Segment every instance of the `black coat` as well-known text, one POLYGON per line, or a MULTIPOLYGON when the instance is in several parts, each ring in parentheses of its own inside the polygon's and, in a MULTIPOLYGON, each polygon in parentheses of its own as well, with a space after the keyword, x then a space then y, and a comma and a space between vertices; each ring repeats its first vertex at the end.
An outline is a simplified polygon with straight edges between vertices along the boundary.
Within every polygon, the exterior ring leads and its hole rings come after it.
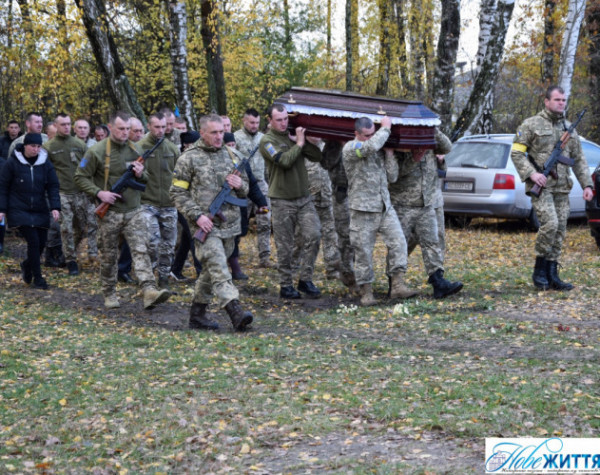
POLYGON ((19 144, 0 172, 0 213, 5 213, 7 217, 7 223, 9 227, 27 226, 48 228, 50 224, 50 210, 60 210, 59 182, 54 167, 48 159, 46 150, 41 149, 35 163, 31 166, 22 154, 23 145, 19 144))
MULTIPOLYGON (((15 139, 11 139, 8 132, 6 130, 0 138, 0 169, 3 161, 8 159, 8 153, 10 146, 15 139)), ((20 134, 17 137, 23 134, 22 133, 18 133, 20 134)))

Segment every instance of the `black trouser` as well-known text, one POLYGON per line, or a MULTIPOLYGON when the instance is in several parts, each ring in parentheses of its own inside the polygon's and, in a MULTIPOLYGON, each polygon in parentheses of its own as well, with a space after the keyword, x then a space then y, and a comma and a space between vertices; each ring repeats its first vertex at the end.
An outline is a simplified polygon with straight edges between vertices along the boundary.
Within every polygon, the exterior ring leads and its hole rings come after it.
POLYGON ((177 214, 178 222, 182 228, 182 232, 180 238, 180 243, 175 256, 171 269, 174 274, 178 274, 181 273, 189 252, 190 252, 191 250, 194 264, 197 274, 201 273, 201 264, 197 259, 195 253, 195 248, 189 226, 184 216, 178 212, 177 214))
POLYGON ((27 258, 24 262, 24 267, 30 269, 33 275, 34 279, 38 279, 42 277, 41 272, 41 268, 40 257, 46 244, 48 229, 46 228, 26 226, 20 226, 19 231, 27 243, 27 258))
POLYGON ((241 234, 235 237, 235 245, 233 253, 230 257, 235 258, 239 257, 239 243, 241 238, 247 235, 249 228, 249 219, 247 211, 247 207, 240 207, 241 219, 241 234))
POLYGON ((119 275, 131 273, 132 267, 132 257, 130 249, 126 240, 124 238, 120 249, 120 253, 118 261, 118 273, 119 275))

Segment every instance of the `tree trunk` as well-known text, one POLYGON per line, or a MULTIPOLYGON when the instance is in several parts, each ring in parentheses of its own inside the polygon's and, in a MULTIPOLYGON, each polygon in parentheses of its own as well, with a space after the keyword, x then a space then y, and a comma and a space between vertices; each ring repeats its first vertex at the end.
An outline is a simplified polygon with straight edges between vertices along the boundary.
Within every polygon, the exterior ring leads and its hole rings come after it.
POLYGON ((218 13, 214 0, 201 0, 201 15, 202 23, 201 32, 203 44, 205 51, 207 67, 207 77, 209 96, 209 110, 217 113, 223 115, 227 114, 225 83, 220 41, 218 29, 218 13))
POLYGON ((74 0, 81 13, 84 25, 99 69, 107 88, 112 106, 117 110, 122 110, 134 115, 145 124, 146 118, 126 75, 125 70, 120 60, 116 45, 111 34, 107 18, 107 11, 103 0, 74 0))
POLYGON ((481 0, 481 5, 479 19, 479 24, 480 30, 478 40, 478 49, 476 55, 476 67, 474 73, 475 78, 479 72, 485 57, 487 48, 492 32, 498 11, 497 0, 481 0))
POLYGON ((393 5, 391 0, 379 0, 380 20, 380 37, 379 60, 379 69, 378 80, 376 90, 376 95, 387 95, 389 86, 391 63, 392 59, 391 48, 391 40, 390 36, 392 15, 392 9, 393 5))
POLYGON ((327 64, 328 68, 331 64, 332 48, 332 0, 327 0, 327 17, 326 46, 327 64))
POLYGON ((460 0, 442 0, 442 9, 440 34, 437 51, 437 58, 432 85, 432 94, 431 92, 433 110, 439 114, 442 122, 442 130, 447 133, 451 130, 452 114, 454 98, 454 80, 458 47, 460 34, 460 0))
POLYGON ((554 15, 556 8, 556 0, 545 0, 544 23, 544 38, 542 62, 542 83, 547 86, 553 83, 554 73, 554 57, 555 53, 554 48, 554 36, 556 33, 556 28, 554 15))
POLYGON ((408 87, 410 79, 407 57, 408 58, 406 38, 406 34, 404 4, 405 6, 404 0, 393 0, 394 13, 398 39, 398 66, 400 78, 403 85, 403 95, 407 94, 408 87))
POLYGON ((497 11, 493 20, 493 26, 486 42, 485 54, 468 101, 453 129, 453 135, 462 129, 465 135, 470 135, 478 131, 486 103, 490 101, 492 91, 496 82, 503 54, 506 35, 514 7, 514 0, 498 0, 497 11))
POLYGON ((600 143, 600 127, 596 124, 600 124, 600 4, 594 1, 588 8, 586 19, 586 23, 590 42, 589 47, 589 79, 590 87, 592 120, 588 121, 593 125, 590 127, 589 138, 600 143))
POLYGON ((170 29, 170 53, 177 104, 180 110, 180 114, 184 117, 189 128, 193 130, 197 130, 196 115, 193 105, 189 82, 187 58, 187 13, 185 1, 169 0, 168 5, 170 29))
POLYGON ((585 0, 569 0, 569 7, 562 41, 558 79, 558 84, 564 89, 567 102, 570 95, 571 89, 571 84, 574 68, 575 55, 576 53, 581 25, 585 11, 585 0))
POLYGON ((353 91, 355 86, 354 81, 354 60, 358 55, 358 0, 346 0, 345 24, 346 40, 346 91, 353 91))

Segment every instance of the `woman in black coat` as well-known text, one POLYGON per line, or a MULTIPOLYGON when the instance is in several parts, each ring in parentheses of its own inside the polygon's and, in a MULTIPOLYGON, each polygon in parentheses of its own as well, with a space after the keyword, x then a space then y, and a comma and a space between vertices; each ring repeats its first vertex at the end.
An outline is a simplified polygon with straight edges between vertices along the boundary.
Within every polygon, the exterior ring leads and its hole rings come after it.
POLYGON ((19 144, 15 149, 0 172, 0 221, 6 217, 6 224, 11 227, 18 227, 21 234, 27 242, 27 259, 21 263, 23 280, 29 284, 33 281, 33 288, 48 289, 47 284, 41 273, 40 257, 46 244, 47 233, 50 223, 50 212, 54 221, 58 221, 60 214, 59 182, 54 167, 48 159, 47 152, 41 148, 42 138, 40 134, 30 133, 25 136, 23 144, 19 144))

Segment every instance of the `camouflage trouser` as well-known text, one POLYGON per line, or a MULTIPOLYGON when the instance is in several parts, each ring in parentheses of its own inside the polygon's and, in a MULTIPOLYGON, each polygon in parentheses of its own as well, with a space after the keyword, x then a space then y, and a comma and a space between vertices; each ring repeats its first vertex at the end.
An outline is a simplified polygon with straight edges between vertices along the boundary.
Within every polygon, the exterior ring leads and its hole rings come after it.
MULTIPOLYGON (((271 226, 271 212, 264 214, 256 214, 258 207, 250 200, 248 200, 248 217, 253 211, 255 214, 257 237, 257 244, 259 255, 259 257, 264 258, 270 255, 271 250, 270 248, 271 226)), ((271 209, 271 204, 270 200, 267 196, 268 186, 264 180, 259 180, 259 187, 267 200, 267 204, 271 209)))
POLYGON ((147 224, 148 247, 153 269, 157 268, 159 277, 164 279, 168 278, 174 258, 174 254, 175 244, 177 240, 177 211, 175 207, 159 207, 148 204, 143 204, 141 209, 147 224))
POLYGON ((219 308, 225 307, 231 300, 239 299, 239 293, 232 281, 232 277, 227 264, 228 257, 232 254, 235 244, 235 237, 224 239, 214 236, 213 233, 209 233, 204 243, 194 238, 196 255, 202 265, 202 270, 196 282, 194 292, 193 303, 208 304, 211 302, 213 293, 217 298, 219 308))
POLYGON ((350 219, 350 214, 347 197, 340 202, 336 199, 333 200, 333 210, 335 226, 338 238, 338 246, 341 256, 341 272, 346 273, 350 273, 354 272, 354 250, 351 244, 349 235, 350 219))
POLYGON ((134 268, 142 288, 155 287, 156 283, 147 247, 147 225, 141 207, 126 213, 120 213, 109 210, 103 219, 99 221, 99 246, 101 265, 101 276, 102 290, 105 297, 115 292, 117 280, 119 247, 119 236, 123 236, 129 245, 131 251, 134 268))
POLYGON ((98 229, 97 218, 95 212, 96 206, 95 201, 88 196, 88 201, 86 205, 87 223, 87 236, 88 254, 90 257, 94 257, 98 255, 97 235, 98 229))
POLYGON ((355 277, 358 285, 374 282, 373 259, 373 254, 377 233, 380 233, 388 250, 388 276, 392 276, 400 272, 405 272, 407 267, 407 252, 406 241, 399 221, 394 209, 391 208, 383 212, 369 212, 350 210, 350 238, 355 254, 355 277))
POLYGON ((416 241, 420 246, 427 275, 431 275, 438 269, 444 270, 443 266, 444 256, 439 244, 438 233, 438 223, 436 213, 432 206, 419 207, 401 206, 394 204, 404 232, 408 236, 415 236, 416 241))
POLYGON ((553 193, 545 189, 538 198, 532 196, 531 201, 540 223, 540 227, 536 237, 535 251, 537 256, 546 258, 547 260, 558 261, 561 255, 562 247, 566 234, 567 222, 570 211, 569 198, 567 193, 553 193))
POLYGON ((54 220, 50 214, 50 225, 48 229, 46 247, 49 248, 61 247, 62 245, 61 232, 61 228, 60 223, 54 220))
POLYGON ((87 223, 86 206, 89 201, 88 196, 82 192, 70 194, 60 193, 61 208, 60 225, 63 251, 66 262, 77 260, 77 248, 83 238, 87 223))
POLYGON ((296 227, 300 228, 300 239, 303 244, 299 277, 300 280, 312 281, 314 266, 318 253, 321 234, 319 219, 314 206, 311 195, 293 200, 288 200, 272 198, 273 233, 277 251, 278 265, 281 286, 293 286, 292 258, 296 227))
MULTIPOLYGON (((323 253, 323 257, 327 274, 330 275, 340 270, 341 261, 341 257, 338 245, 338 240, 336 231, 332 206, 331 194, 324 191, 313 195, 313 201, 321 226, 321 248, 323 253)), ((295 240, 293 255, 294 269, 299 261, 302 250, 301 227, 296 227, 295 240)))
MULTIPOLYGON (((446 245, 445 244, 445 230, 444 211, 443 206, 434 208, 438 229, 438 244, 443 258, 444 258, 446 245)), ((406 235, 408 250, 408 256, 412 253, 418 243, 418 236, 414 231, 410 236, 406 235)))

